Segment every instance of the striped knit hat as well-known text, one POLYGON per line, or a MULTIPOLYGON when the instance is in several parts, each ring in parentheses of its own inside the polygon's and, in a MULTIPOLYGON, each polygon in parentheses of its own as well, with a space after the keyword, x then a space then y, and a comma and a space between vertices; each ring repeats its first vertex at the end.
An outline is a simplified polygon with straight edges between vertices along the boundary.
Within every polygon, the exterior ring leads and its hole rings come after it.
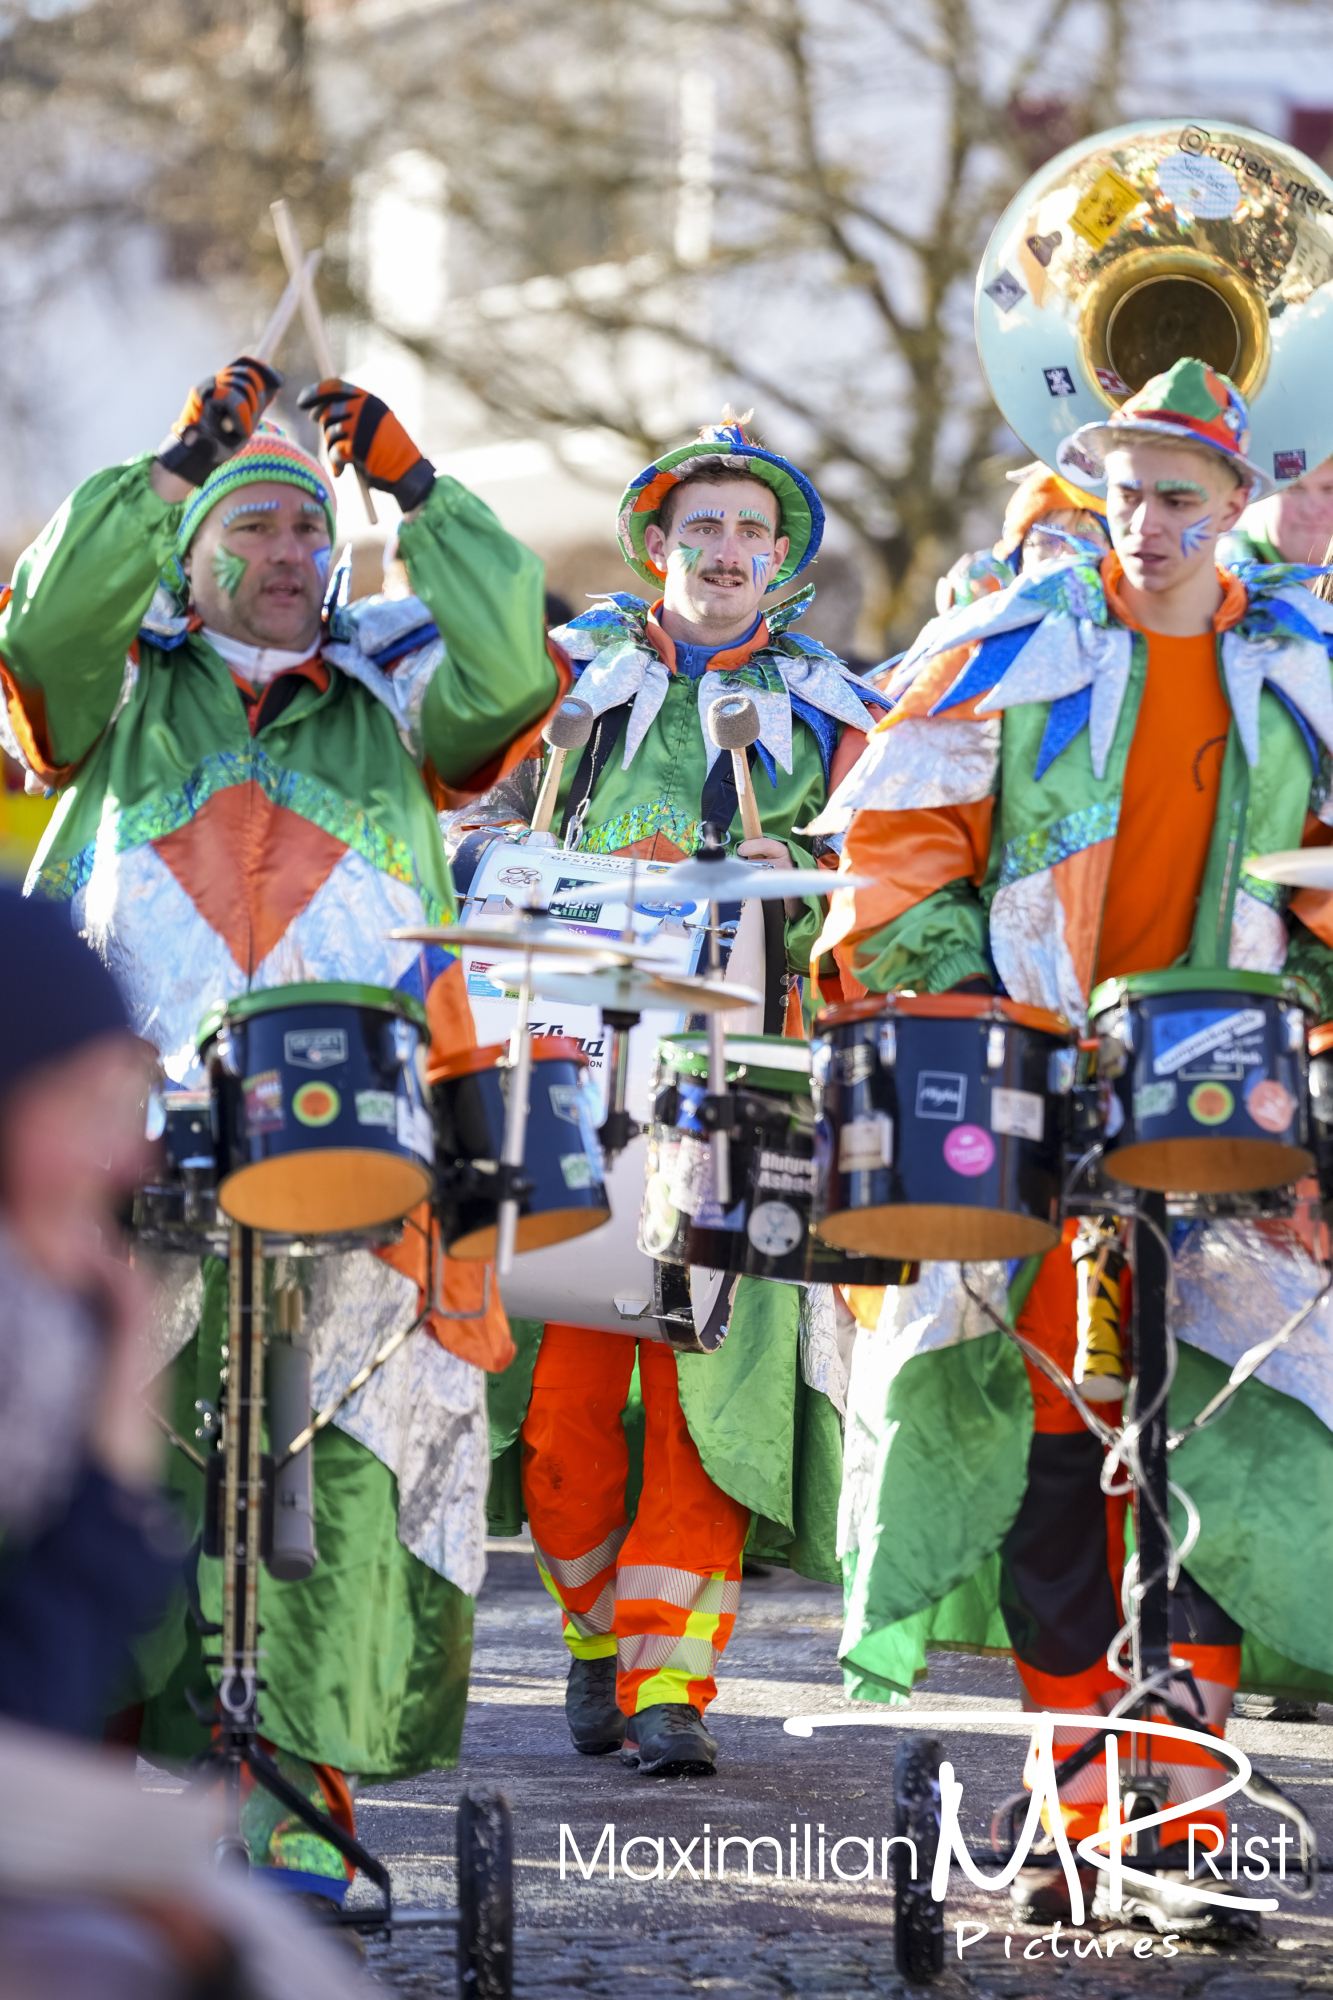
POLYGON ((321 466, 274 425, 261 422, 254 434, 197 489, 185 505, 177 538, 177 554, 184 557, 205 518, 217 503, 248 483, 272 480, 299 486, 323 505, 331 542, 336 536, 335 512, 329 485, 321 466))

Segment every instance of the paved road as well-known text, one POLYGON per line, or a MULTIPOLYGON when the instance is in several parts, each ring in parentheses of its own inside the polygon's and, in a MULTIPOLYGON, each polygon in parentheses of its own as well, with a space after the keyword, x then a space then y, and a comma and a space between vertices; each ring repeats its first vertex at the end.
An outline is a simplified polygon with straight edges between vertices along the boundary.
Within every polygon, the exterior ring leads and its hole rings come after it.
MULTIPOLYGON (((806 1741, 783 1734, 786 1716, 882 1714, 844 1703, 835 1659, 840 1593, 778 1572, 747 1584, 717 1703, 710 1714, 723 1756, 713 1780, 641 1779, 614 1759, 580 1759, 570 1752, 562 1711, 565 1658, 554 1611, 521 1544, 496 1542, 479 1608, 472 1694, 459 1769, 363 1793, 357 1809, 362 1836, 390 1862, 401 1901, 452 1902, 456 1799, 466 1784, 500 1786, 513 1804, 517 1861, 516 1992, 522 2000, 567 2000, 574 1994, 789 2000, 789 1996, 898 1993, 885 1885, 817 1879, 818 1837, 874 1842, 892 1832, 891 1777, 895 1728, 820 1728, 806 1741), (708 1838, 710 1878, 632 1881, 607 1877, 606 1852, 585 1880, 568 1845, 561 1873, 561 1824, 571 1829, 586 1868, 607 1824, 615 1825, 618 1864, 627 1840, 661 1841, 668 1869, 683 1849, 697 1869, 708 1838), (782 1847, 782 1875, 771 1874, 773 1846, 756 1849, 756 1880, 744 1880, 744 1850, 729 1846, 725 1879, 717 1880, 716 1841, 769 1836, 782 1847), (807 1826, 815 1880, 803 1878, 807 1826), (788 1871, 795 1827, 797 1878, 788 1871)), ((1034 2000, 1053 1989, 1098 2000, 1134 1991, 1174 2000, 1265 2000, 1333 1991, 1333 1892, 1265 1919, 1260 1942, 1243 1950, 1186 1949, 1135 1961, 1129 1933, 1080 1934, 1088 1958, 1055 1959, 1039 1931, 1010 1926, 1006 1901, 963 1884, 950 1896, 948 1919, 990 1929, 959 1961, 952 1932, 940 2000, 1034 2000)), ((1301 1801, 1333 1855, 1333 1708, 1319 1725, 1231 1724, 1233 1738, 1301 1801)), ((994 1805, 1017 1785, 1023 1751, 997 1727, 951 1731, 946 1743, 964 1787, 964 1832, 979 1846, 994 1805)), ((939 1656, 913 1707, 1016 1712, 1018 1687, 1007 1661, 939 1656)), ((384 1987, 423 2000, 455 1992, 446 1933, 370 1948, 371 1972, 384 1987)), ((1242 1802, 1240 1835, 1275 1833, 1275 1820, 1242 1802)), ((631 1847, 630 1866, 648 1876, 656 1865, 655 1846, 631 1847)), ((850 1844, 839 1856, 844 1873, 864 1868, 865 1847, 850 1844)))

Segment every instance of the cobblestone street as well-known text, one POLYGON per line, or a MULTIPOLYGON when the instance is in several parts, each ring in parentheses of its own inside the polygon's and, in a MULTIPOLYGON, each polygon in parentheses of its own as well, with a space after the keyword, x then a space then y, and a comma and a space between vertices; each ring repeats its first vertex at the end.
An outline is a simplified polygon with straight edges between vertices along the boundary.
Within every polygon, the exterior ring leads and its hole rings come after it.
MULTIPOLYGON (((569 1995, 722 1996, 733 2000, 897 1993, 888 1886, 804 1878, 805 1841, 852 1839, 840 1863, 849 1874, 865 1866, 862 1840, 892 1833, 891 1773, 896 1729, 819 1729, 807 1740, 784 1735, 783 1719, 804 1713, 880 1714, 844 1704, 834 1651, 841 1621, 839 1592, 779 1573, 747 1582, 712 1721, 722 1749, 714 1780, 642 1780, 612 1759, 579 1759, 570 1752, 562 1710, 565 1660, 556 1614, 520 1544, 496 1543, 478 1609, 472 1695, 460 1769, 362 1793, 357 1806, 361 1836, 391 1863, 397 1898, 408 1904, 452 1902, 456 1799, 468 1783, 501 1787, 509 1798, 515 1821, 517 1926, 515 1992, 524 2000, 568 2000, 569 1995), (759 1873, 773 1866, 773 1846, 756 1849, 756 1881, 745 1880, 745 1850, 731 1843, 725 1878, 631 1881, 607 1878, 606 1851, 585 1880, 566 1841, 565 1880, 561 1879, 561 1823, 570 1829, 587 1871, 606 1824, 615 1824, 618 1862, 627 1841, 663 1839, 669 1869, 684 1848, 698 1869, 703 1839, 770 1836, 782 1848, 783 1876, 759 1873), (794 1829, 798 1875, 788 1873, 794 1829)), ((1146 1934, 1088 1929, 1075 1935, 1089 1957, 1054 1957, 1040 1930, 1010 1925, 1007 1898, 976 1890, 955 1872, 947 1911, 946 1970, 935 1992, 984 2000, 1027 2000, 1052 1991, 1100 1996, 1151 1992, 1166 2000, 1285 2000, 1286 1995, 1333 1993, 1333 1896, 1323 1891, 1311 1905, 1285 1901, 1247 1948, 1178 1947, 1177 1955, 1131 1956, 1146 1934), (991 1927, 959 1960, 954 1924, 991 1927)), ((1333 1853, 1333 1708, 1316 1725, 1232 1722, 1228 1734, 1302 1804, 1333 1853)), ((946 1747, 964 1787, 963 1828, 973 1848, 984 1843, 990 1812, 1019 1782, 1023 1738, 971 1727, 946 1734, 946 1747)), ((1007 1661, 940 1656, 912 1704, 923 1710, 1018 1710, 1018 1686, 1007 1661)), ((438 1931, 370 1947, 370 1970, 384 1988, 418 2000, 453 2000, 452 1934, 438 1931)), ((1274 1819, 1243 1800, 1235 1821, 1241 1836, 1277 1833, 1274 1819)), ((645 1876, 656 1864, 655 1848, 638 1845, 630 1865, 645 1876)))

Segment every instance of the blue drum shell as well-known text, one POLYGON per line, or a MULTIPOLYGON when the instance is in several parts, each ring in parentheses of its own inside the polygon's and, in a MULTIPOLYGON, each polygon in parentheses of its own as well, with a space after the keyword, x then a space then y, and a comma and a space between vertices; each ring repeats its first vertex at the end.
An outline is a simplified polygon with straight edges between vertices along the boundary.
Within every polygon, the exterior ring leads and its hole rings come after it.
POLYGON ((1062 1164, 1074 1071, 1074 1032, 1060 1016, 1000 999, 963 995, 903 995, 845 1003, 820 1014, 813 1037, 819 1149, 818 1232, 832 1245, 886 1258, 971 1261, 1041 1254, 1058 1240, 1061 1226, 1062 1164))
POLYGON ((1258 974, 1223 973, 1215 985, 1207 972, 1170 971, 1109 982, 1092 995, 1091 1026, 1098 1039, 1097 1068, 1106 1120, 1103 1171, 1117 1181, 1159 1192, 1208 1195, 1280 1188, 1310 1172, 1314 1164, 1305 1015, 1293 982, 1258 974))
MULTIPOLYGON (((588 1067, 577 1043, 559 1037, 537 1037, 533 1044, 523 1176, 532 1186, 520 1199, 515 1246, 518 1253, 545 1248, 598 1228, 610 1218, 602 1158, 587 1087, 588 1067)), ((507 1044, 496 1044, 467 1052, 448 1073, 433 1078, 438 1186, 435 1205, 443 1242, 450 1255, 463 1260, 489 1259, 494 1256, 498 1221, 498 1171, 503 1145, 507 1097, 507 1044)))
POLYGON ((398 1220, 431 1194, 433 1137, 424 1081, 425 1024, 410 1001, 375 988, 302 986, 252 993, 218 1011, 201 1029, 201 1052, 210 1070, 214 1093, 219 1205, 234 1220, 271 1233, 302 1235, 342 1234, 398 1220))

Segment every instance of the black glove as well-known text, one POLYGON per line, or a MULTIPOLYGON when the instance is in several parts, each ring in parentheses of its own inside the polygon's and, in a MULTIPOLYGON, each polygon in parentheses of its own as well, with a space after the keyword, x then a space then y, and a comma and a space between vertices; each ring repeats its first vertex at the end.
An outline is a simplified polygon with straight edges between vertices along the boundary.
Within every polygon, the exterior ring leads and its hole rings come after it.
POLYGON ((305 388, 297 398, 298 407, 311 412, 322 426, 336 476, 350 463, 363 475, 369 486, 392 493, 405 514, 424 502, 435 480, 435 467, 419 450, 389 407, 379 398, 349 382, 331 378, 305 388))
POLYGON ((284 380, 283 376, 263 362, 242 356, 191 390, 180 415, 155 455, 164 468, 197 487, 247 441, 284 380))

